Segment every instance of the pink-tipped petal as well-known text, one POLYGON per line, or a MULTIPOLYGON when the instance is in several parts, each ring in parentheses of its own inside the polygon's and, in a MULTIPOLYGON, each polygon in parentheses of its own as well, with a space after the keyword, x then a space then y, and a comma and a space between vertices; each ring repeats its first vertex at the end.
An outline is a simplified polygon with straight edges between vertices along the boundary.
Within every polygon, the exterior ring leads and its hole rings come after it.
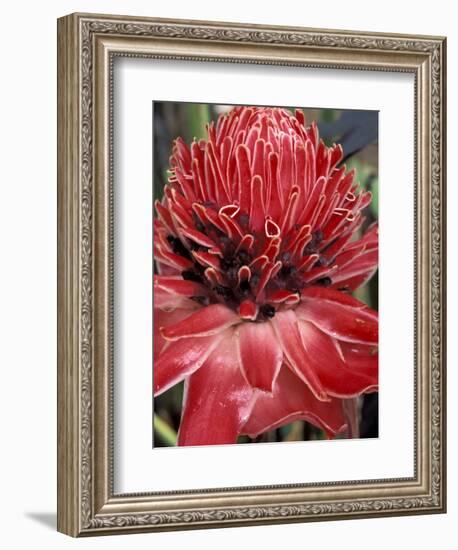
POLYGON ((306 288, 301 291, 301 295, 303 298, 310 299, 325 300, 331 302, 358 309, 362 309, 367 313, 372 315, 375 319, 379 318, 377 312, 371 309, 364 303, 355 298, 349 294, 334 289, 317 286, 306 288))
POLYGON ((378 384, 377 371, 371 373, 349 368, 339 353, 339 350, 332 338, 317 328, 314 324, 300 321, 299 325, 303 346, 305 350, 305 360, 310 368, 315 372, 328 394, 335 397, 346 398, 357 396, 374 389, 378 384))
POLYGON ((303 296, 302 302, 296 310, 298 317, 303 320, 308 321, 314 324, 321 330, 331 336, 339 340, 364 344, 378 344, 378 320, 376 316, 369 308, 360 307, 344 304, 336 300, 309 298, 303 296))
POLYGON ((371 376, 376 377, 378 372, 378 351, 376 347, 370 346, 365 346, 357 344, 344 342, 340 341, 338 344, 340 349, 341 354, 344 361, 349 368, 353 370, 358 370, 371 376))
POLYGON ((216 334, 240 322, 239 316, 233 311, 227 307, 221 304, 212 304, 195 312, 185 319, 178 323, 165 328, 161 331, 164 338, 168 340, 177 340, 194 336, 208 336, 216 334))
POLYGON ((153 364, 153 375, 154 395, 159 395, 191 374, 200 368, 214 348, 215 348, 221 339, 222 335, 204 337, 183 339, 168 346, 153 364))
POLYGON ((236 341, 242 370, 247 380, 253 388, 258 388, 265 391, 272 391, 272 387, 282 363, 283 357, 282 349, 277 339, 270 323, 252 323, 248 322, 240 325, 237 330, 236 337, 236 341))
POLYGON ((191 228, 182 228, 180 231, 182 235, 190 239, 196 243, 205 247, 210 248, 214 247, 215 245, 214 241, 199 231, 195 230, 191 228))
POLYGON ((305 351, 303 347, 298 325, 299 321, 292 310, 278 312, 271 321, 277 337, 281 344, 288 365, 298 377, 302 379, 309 387, 318 400, 325 401, 329 400, 324 388, 319 379, 316 373, 306 360, 305 351))
POLYGON ((201 367, 188 378, 185 384, 184 404, 178 438, 178 445, 196 446, 200 445, 231 444, 235 443, 243 425, 251 412, 255 396, 252 388, 246 381, 241 372, 233 338, 233 332, 231 329, 201 367))
POLYGON ((251 185, 251 194, 250 219, 251 229, 255 232, 260 232, 264 224, 265 218, 264 195, 265 195, 264 188, 264 182, 260 175, 255 175, 252 180, 251 185))
POLYGON ((153 356, 154 360, 159 357, 162 352, 170 345, 170 341, 164 339, 161 333, 161 327, 165 327, 176 323, 189 316, 190 312, 188 309, 176 309, 172 311, 164 311, 158 308, 154 308, 153 319, 153 330, 154 334, 153 341, 153 356))
MULTIPOLYGON (((165 291, 163 288, 158 287, 154 289, 154 294, 153 301, 155 309, 160 309, 164 311, 172 311, 176 309, 184 309, 191 310, 196 309, 197 303, 187 297, 165 291)), ((205 297, 205 292, 201 295, 205 297)))
POLYGON ((248 320, 252 321, 256 320, 258 313, 259 309, 258 305, 251 300, 246 299, 240 305, 238 310, 240 317, 244 320, 248 320))
POLYGON ((171 277, 173 276, 158 276, 154 275, 154 289, 162 289, 167 292, 189 297, 201 292, 205 292, 207 289, 199 283, 192 281, 188 281, 179 276, 171 277))
POLYGON ((317 427, 324 430, 331 437, 342 431, 346 426, 341 403, 339 399, 333 399, 327 402, 318 401, 305 383, 286 367, 282 366, 274 386, 272 393, 262 393, 258 397, 249 418, 243 427, 243 432, 253 438, 264 432, 269 431, 297 420, 305 420, 317 427))

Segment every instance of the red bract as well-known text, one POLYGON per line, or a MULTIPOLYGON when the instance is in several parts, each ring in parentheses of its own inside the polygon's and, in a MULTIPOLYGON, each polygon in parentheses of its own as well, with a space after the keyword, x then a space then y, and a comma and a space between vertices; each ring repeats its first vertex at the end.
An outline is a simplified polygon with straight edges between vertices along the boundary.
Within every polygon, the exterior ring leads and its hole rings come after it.
POLYGON ((359 191, 353 173, 338 165, 343 156, 341 146, 328 147, 319 139, 316 124, 306 127, 302 110, 294 115, 282 108, 237 107, 208 126, 208 138, 188 145, 179 138, 175 141, 170 164, 171 174, 161 202, 156 201, 157 218, 154 223, 154 250, 158 274, 154 278, 155 351, 154 390, 156 396, 185 379, 184 403, 178 441, 180 445, 234 443, 240 433, 254 437, 263 432, 301 418, 325 430, 329 437, 346 428, 352 398, 378 389, 378 314, 348 294, 367 281, 377 268, 378 250, 377 226, 372 226, 356 241, 355 234, 363 222, 362 210, 370 203, 371 193, 359 191))

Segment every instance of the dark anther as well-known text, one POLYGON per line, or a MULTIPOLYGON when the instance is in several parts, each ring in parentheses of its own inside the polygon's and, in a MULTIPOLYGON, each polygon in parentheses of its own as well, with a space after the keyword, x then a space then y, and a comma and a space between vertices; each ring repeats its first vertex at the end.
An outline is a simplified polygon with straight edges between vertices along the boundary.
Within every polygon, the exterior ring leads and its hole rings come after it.
POLYGON ((240 250, 238 253, 238 257, 242 265, 247 265, 251 260, 252 259, 249 253, 243 250, 240 250))
POLYGON ((324 278, 318 279, 315 283, 316 285, 326 287, 330 286, 332 283, 332 282, 331 278, 327 277, 322 277, 324 278))
POLYGON ((232 289, 229 288, 221 285, 217 285, 214 289, 216 293, 226 299, 232 297, 232 289))
POLYGON ((197 282, 202 282, 202 278, 199 274, 192 270, 186 270, 182 272, 182 276, 184 280, 192 281, 197 282))
POLYGON ((261 306, 260 311, 261 315, 266 318, 273 318, 275 315, 276 311, 274 307, 269 304, 265 304, 261 306))
POLYGON ((238 279, 237 274, 238 276, 238 270, 236 266, 233 266, 226 270, 226 275, 230 282, 231 281, 232 283, 236 283, 237 279, 238 279))
POLYGON ((286 265, 284 264, 280 270, 280 271, 279 275, 284 278, 288 277, 293 274, 296 270, 295 266, 291 265, 286 265))
POLYGON ((205 227, 198 216, 193 211, 192 215, 195 228, 202 233, 205 233, 205 227))
MULTIPOLYGON (((221 244, 226 246, 226 247, 231 243, 230 238, 223 234, 219 239, 221 244)), ((226 250, 227 252, 227 249, 226 250)))
POLYGON ((231 241, 226 237, 219 238, 219 239, 221 247, 223 250, 224 258, 230 261, 233 261, 235 253, 236 248, 233 242, 231 241))
POLYGON ((294 292, 298 291, 304 288, 305 284, 301 274, 296 271, 287 279, 286 284, 287 282, 286 288, 294 292))
POLYGON ((180 239, 175 237, 172 235, 168 235, 167 238, 168 241, 171 245, 174 253, 182 256, 189 259, 191 258, 189 251, 181 241, 180 239))
POLYGON ((240 291, 243 295, 247 295, 251 290, 251 287, 249 281, 245 280, 241 282, 239 286, 240 291))
POLYGON ((249 219, 249 215, 245 213, 244 213, 240 215, 238 221, 241 227, 246 228, 248 225, 249 219))
POLYGON ((314 232, 314 237, 319 244, 323 239, 324 235, 322 231, 320 230, 318 230, 314 232))
POLYGON ((289 251, 285 251, 282 255, 281 257, 281 261, 285 263, 289 262, 291 258, 291 253, 289 251))
POLYGON ((199 249, 203 250, 207 250, 207 248, 200 245, 194 241, 190 241, 190 246, 191 250, 199 250, 199 249))
POLYGON ((251 277, 250 282, 250 284, 254 287, 256 287, 258 284, 260 279, 259 275, 255 274, 251 277))
POLYGON ((208 306, 210 301, 209 302, 209 298, 206 296, 192 296, 191 299, 196 302, 204 306, 208 306))
POLYGON ((233 268, 235 264, 234 259, 233 257, 223 257, 223 258, 220 262, 221 268, 225 271, 229 270, 232 266, 233 268))
POLYGON ((327 258, 321 255, 317 260, 314 265, 314 267, 318 267, 327 266, 331 263, 327 258))
POLYGON ((348 292, 350 290, 348 286, 343 286, 345 287, 339 287, 338 289, 339 291, 348 292))
POLYGON ((312 238, 309 242, 305 247, 303 251, 304 256, 305 255, 310 254, 317 252, 318 249, 320 244, 323 239, 324 236, 322 231, 321 230, 317 230, 312 234, 312 238))

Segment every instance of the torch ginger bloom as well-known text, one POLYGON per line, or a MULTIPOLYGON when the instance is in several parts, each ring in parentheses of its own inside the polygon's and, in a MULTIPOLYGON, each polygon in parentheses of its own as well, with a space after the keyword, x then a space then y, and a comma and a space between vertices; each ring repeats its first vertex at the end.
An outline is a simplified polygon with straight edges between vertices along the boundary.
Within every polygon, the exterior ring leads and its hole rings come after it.
POLYGON ((178 445, 233 444, 241 433, 251 437, 301 418, 324 430, 329 437, 348 428, 355 396, 378 390, 378 314, 349 294, 373 276, 378 262, 378 236, 375 224, 358 240, 354 235, 363 223, 362 211, 371 201, 371 193, 360 191, 354 181, 354 172, 338 166, 343 156, 341 145, 327 147, 319 138, 316 124, 306 127, 302 110, 294 114, 280 108, 236 107, 208 126, 207 139, 187 144, 176 138, 170 163, 171 174, 161 202, 156 201, 157 217, 154 222, 154 251, 158 275, 154 275, 154 392, 156 396, 185 379, 185 389, 178 445))

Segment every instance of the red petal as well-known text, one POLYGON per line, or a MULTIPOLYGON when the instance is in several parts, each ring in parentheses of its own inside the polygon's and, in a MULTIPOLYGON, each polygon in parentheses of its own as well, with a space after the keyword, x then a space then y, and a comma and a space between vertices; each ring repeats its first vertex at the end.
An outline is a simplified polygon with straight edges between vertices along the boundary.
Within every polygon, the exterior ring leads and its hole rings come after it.
POLYGON ((268 292, 266 296, 266 300, 270 303, 280 304, 283 303, 287 305, 294 305, 300 301, 300 297, 297 292, 293 292, 289 290, 276 290, 268 292))
POLYGON ((218 271, 221 271, 219 259, 213 254, 207 252, 194 250, 192 253, 193 257, 204 267, 206 268, 210 267, 218 271))
POLYGON ((245 234, 245 235, 242 239, 237 247, 236 252, 237 254, 240 250, 244 250, 249 252, 252 250, 254 242, 254 236, 250 234, 245 234))
POLYGON ((223 276, 219 270, 218 271, 216 270, 212 267, 207 267, 209 268, 205 269, 204 274, 206 278, 212 285, 213 286, 219 285, 223 285, 224 281, 224 280, 223 276))
POLYGON ((175 340, 192 336, 207 336, 216 334, 241 321, 239 316, 227 307, 221 304, 212 304, 212 305, 202 308, 182 321, 174 325, 165 328, 161 331, 163 336, 168 340, 175 340))
POLYGON ((360 370, 351 369, 346 364, 339 353, 339 349, 332 338, 317 328, 314 324, 302 321, 299 325, 303 345, 306 351, 306 361, 310 369, 314 371, 319 378, 328 394, 337 397, 345 398, 357 396, 369 390, 374 390, 378 384, 378 379, 377 372, 373 373, 365 373, 360 370))
POLYGON ((232 218, 225 213, 220 210, 219 217, 225 229, 225 233, 229 236, 230 239, 235 241, 237 245, 244 236, 244 232, 237 222, 237 221, 232 218))
POLYGON ((282 210, 283 196, 279 174, 279 170, 278 166, 279 162, 279 158, 277 153, 271 153, 268 157, 268 195, 269 199, 266 203, 266 213, 270 215, 274 220, 278 220, 282 210))
POLYGON ((256 289, 256 300, 259 301, 261 294, 271 278, 275 277, 275 276, 281 268, 282 264, 282 261, 278 261, 274 264, 269 261, 263 269, 262 268, 261 277, 256 289))
POLYGON ((257 317, 259 308, 257 304, 252 301, 247 299, 242 302, 239 307, 238 311, 241 318, 245 320, 250 320, 254 321, 257 317))
POLYGON ((218 204, 226 203, 230 202, 231 198, 229 193, 226 187, 226 182, 221 170, 220 160, 217 157, 213 143, 210 140, 207 144, 206 154, 206 158, 208 158, 210 167, 215 183, 215 192, 218 204))
POLYGON ((378 368, 378 355, 377 348, 370 346, 365 346, 353 343, 339 342, 340 350, 344 360, 348 367, 353 370, 358 370, 372 376, 377 376, 378 368))
POLYGON ((309 364, 306 359, 305 352, 303 347, 298 325, 298 320, 295 314, 291 309, 287 311, 278 312, 272 320, 276 335, 282 346, 286 358, 290 367, 294 372, 298 376, 309 386, 316 398, 322 401, 327 401, 328 398, 324 389, 314 370, 310 368, 309 364))
POLYGON ((340 400, 334 399, 328 402, 319 401, 302 381, 286 367, 282 367, 277 378, 272 394, 266 393, 259 394, 250 416, 243 428, 242 432, 254 437, 262 433, 276 428, 297 420, 305 420, 327 432, 329 436, 333 436, 345 428, 345 421, 340 400))
POLYGON ((153 363, 153 373, 154 395, 159 395, 201 367, 214 348, 215 348, 221 339, 221 335, 207 337, 189 338, 183 339, 168 346, 153 363))
POLYGON ((183 280, 180 276, 160 276, 154 275, 154 287, 153 300, 154 308, 158 308, 166 311, 170 311, 178 308, 187 309, 197 309, 198 304, 188 298, 195 296, 208 296, 208 291, 206 287, 196 282, 183 280))
POLYGON ((209 191, 205 183, 205 177, 203 168, 204 166, 204 161, 202 153, 197 143, 194 142, 192 145, 192 151, 194 157, 192 161, 192 171, 195 189, 200 196, 201 200, 206 201, 210 198, 208 193, 209 191))
POLYGON ((305 116, 302 110, 296 108, 295 113, 296 118, 301 126, 305 126, 305 116))
POLYGON ((251 183, 250 154, 248 148, 244 145, 239 145, 236 150, 236 157, 238 173, 239 187, 239 203, 242 212, 249 214, 250 210, 251 195, 251 191, 250 187, 251 183))
POLYGON ((296 214, 297 206, 299 195, 299 189, 295 184, 291 189, 291 191, 286 202, 281 218, 280 225, 283 235, 287 234, 292 228, 295 224, 297 218, 296 214))
POLYGON ((154 310, 154 322, 153 326, 154 332, 153 347, 154 361, 166 347, 170 345, 170 341, 165 340, 162 335, 160 329, 161 327, 165 327, 176 323, 189 316, 190 312, 186 309, 176 309, 170 312, 166 312, 156 308, 154 310))
POLYGON ((182 307, 190 308, 195 306, 195 303, 187 299, 194 296, 208 296, 208 291, 205 286, 193 281, 188 281, 184 280, 180 277, 160 276, 155 275, 154 278, 154 308, 158 307, 162 309, 182 307))
MULTIPOLYGON (((378 249, 363 252, 343 266, 339 266, 334 277, 332 279, 334 285, 337 285, 337 288, 348 288, 352 290, 357 288, 353 282, 357 280, 362 281, 358 286, 368 281, 375 272, 378 266, 378 249)), ((337 257, 335 262, 340 263, 341 259, 337 257)), ((353 251, 349 250, 347 255, 351 255, 353 251)), ((347 253, 345 252, 339 256, 344 257, 347 253)))
POLYGON ((155 206, 158 216, 164 225, 167 230, 168 234, 174 234, 175 232, 173 221, 171 217, 170 213, 166 207, 158 200, 155 201, 155 206))
POLYGON ((378 318, 378 315, 376 311, 370 309, 367 305, 348 294, 331 288, 315 286, 303 289, 301 292, 302 297, 312 299, 320 299, 329 301, 356 308, 363 309, 368 313, 372 314, 374 318, 378 318))
POLYGON ((154 252, 154 258, 156 262, 160 262, 181 272, 182 271, 193 267, 193 263, 188 259, 168 251, 163 248, 159 245, 155 243, 154 252))
MULTIPOLYGON (((356 307, 336 301, 331 301, 327 299, 320 299, 303 297, 303 300, 296 310, 297 316, 301 319, 312 322, 320 329, 331 336, 339 340, 364 344, 372 344, 376 345, 378 342, 378 320, 375 312, 366 307, 356 307)), ((346 299, 351 298, 341 293, 346 299)))
POLYGON ((264 182, 265 180, 265 157, 266 159, 265 150, 265 143, 264 139, 259 139, 255 144, 252 164, 252 170, 253 176, 259 175, 264 182))
POLYGON ((330 154, 331 156, 330 169, 332 169, 340 162, 343 157, 343 153, 342 146, 339 144, 334 146, 331 150, 330 154))
POLYGON ((182 228, 181 231, 182 235, 192 240, 196 243, 203 246, 208 248, 212 248, 216 246, 214 241, 204 234, 194 229, 190 228, 182 228))
POLYGON ((290 187, 293 181, 294 164, 292 138, 289 134, 282 133, 280 139, 280 163, 279 172, 280 182, 283 192, 283 196, 288 196, 290 187))
POLYGON ((264 182, 260 175, 255 175, 251 182, 251 196, 250 219, 250 228, 255 232, 259 232, 263 228, 265 220, 265 212, 264 199, 265 193, 264 182))
POLYGON ((316 174, 317 178, 323 176, 327 176, 329 171, 330 165, 330 158, 329 153, 327 148, 322 140, 320 140, 317 151, 316 164, 316 168, 317 172, 316 174))
POLYGON ((281 233, 281 229, 280 228, 272 219, 268 218, 265 223, 265 235, 270 238, 277 238, 279 237, 281 233))
POLYGON ((178 445, 197 445, 230 444, 235 443, 242 426, 250 414, 254 396, 254 392, 244 378, 241 372, 233 338, 233 331, 228 331, 224 338, 207 360, 186 382, 183 410, 178 439, 178 445))
POLYGON ((180 136, 174 142, 175 147, 174 148, 174 152, 178 157, 180 162, 184 167, 189 168, 191 161, 191 155, 188 146, 180 136))
POLYGON ((238 328, 238 338, 236 338, 240 360, 242 370, 246 378, 253 388, 258 388, 270 392, 283 360, 283 353, 280 345, 276 338, 272 327, 270 323, 254 323, 248 322, 241 324, 238 328))

